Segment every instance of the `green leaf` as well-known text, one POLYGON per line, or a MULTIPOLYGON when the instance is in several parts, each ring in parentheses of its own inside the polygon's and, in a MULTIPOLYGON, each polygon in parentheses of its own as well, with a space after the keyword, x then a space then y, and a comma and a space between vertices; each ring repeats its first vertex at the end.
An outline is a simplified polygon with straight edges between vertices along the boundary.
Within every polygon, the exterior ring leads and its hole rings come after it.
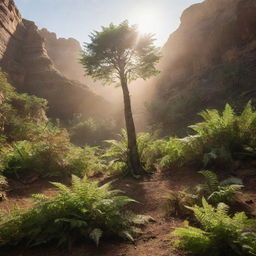
POLYGON ((99 243, 101 236, 102 238, 103 232, 101 229, 96 228, 94 229, 90 232, 89 236, 95 243, 98 248, 99 244, 99 243))

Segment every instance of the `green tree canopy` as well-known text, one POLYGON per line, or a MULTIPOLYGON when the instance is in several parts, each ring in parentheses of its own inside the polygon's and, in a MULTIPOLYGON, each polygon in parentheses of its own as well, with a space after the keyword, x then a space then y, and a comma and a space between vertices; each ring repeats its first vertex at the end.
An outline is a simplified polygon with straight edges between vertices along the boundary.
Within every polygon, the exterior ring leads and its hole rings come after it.
POLYGON ((84 44, 84 49, 81 61, 85 69, 87 74, 97 80, 102 80, 107 84, 120 83, 120 73, 123 73, 129 82, 138 78, 146 79, 159 73, 155 66, 155 64, 160 60, 159 48, 154 47, 154 39, 152 34, 140 34, 136 25, 129 26, 128 21, 125 21, 118 25, 111 24, 107 27, 102 27, 102 31, 98 32, 97 30, 90 35, 91 42, 84 44))
POLYGON ((133 174, 140 174, 142 171, 137 146, 135 127, 132 114, 131 103, 128 86, 129 82, 138 78, 142 78, 145 79, 157 74, 158 72, 155 66, 160 58, 159 49, 154 46, 154 39, 152 34, 145 34, 143 35, 139 33, 136 25, 130 26, 127 20, 118 25, 111 24, 107 27, 103 27, 101 32, 96 31, 90 35, 91 42, 84 45, 84 50, 82 54, 81 62, 86 70, 86 73, 96 80, 101 80, 107 84, 116 84, 121 85, 123 91, 124 103, 124 109, 128 141, 128 156, 130 169, 133 174))

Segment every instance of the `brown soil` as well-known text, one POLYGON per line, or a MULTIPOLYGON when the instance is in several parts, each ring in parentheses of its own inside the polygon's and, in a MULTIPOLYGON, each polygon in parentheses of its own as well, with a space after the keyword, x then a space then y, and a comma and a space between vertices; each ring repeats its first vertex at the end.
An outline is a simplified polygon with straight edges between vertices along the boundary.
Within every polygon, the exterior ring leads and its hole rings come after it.
MULTIPOLYGON (((101 241, 100 247, 96 248, 92 243, 85 242, 85 244, 73 246, 72 250, 62 249, 57 249, 54 245, 50 246, 31 249, 18 248, 10 249, 5 249, 5 251, 0 251, 0 256, 65 256, 173 256, 177 256, 186 255, 182 252, 174 249, 170 246, 171 240, 170 233, 174 228, 182 225, 183 219, 171 218, 166 219, 163 207, 163 196, 169 190, 178 190, 185 186, 192 186, 201 182, 201 177, 194 170, 186 169, 179 169, 181 170, 168 171, 168 175, 158 172, 151 176, 142 180, 137 180, 125 178, 117 180, 113 186, 124 191, 129 196, 141 203, 131 205, 130 208, 138 213, 152 216, 156 222, 146 225, 143 229, 143 234, 133 243, 129 243, 119 240, 101 241)), ((46 181, 40 183, 39 181, 34 184, 29 186, 21 191, 17 191, 13 192, 8 195, 8 200, 0 203, 0 209, 7 209, 16 204, 23 207, 29 207, 30 203, 30 198, 31 193, 38 193, 38 191, 48 195, 57 193, 52 186, 46 181)), ((250 185, 248 189, 250 196, 253 196, 254 206, 256 202, 255 189, 256 180, 254 176, 254 181, 250 180, 250 185)))

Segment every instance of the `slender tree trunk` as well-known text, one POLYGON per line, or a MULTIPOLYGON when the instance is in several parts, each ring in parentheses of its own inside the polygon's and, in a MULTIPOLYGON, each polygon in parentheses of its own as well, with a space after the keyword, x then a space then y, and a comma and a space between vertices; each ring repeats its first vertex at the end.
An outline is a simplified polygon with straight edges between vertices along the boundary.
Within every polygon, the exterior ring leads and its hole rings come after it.
POLYGON ((121 84, 123 92, 124 104, 124 110, 126 125, 128 141, 128 158, 130 166, 134 175, 138 175, 142 173, 142 168, 138 151, 137 144, 135 127, 132 113, 130 97, 127 82, 127 80, 123 75, 121 79, 121 84))

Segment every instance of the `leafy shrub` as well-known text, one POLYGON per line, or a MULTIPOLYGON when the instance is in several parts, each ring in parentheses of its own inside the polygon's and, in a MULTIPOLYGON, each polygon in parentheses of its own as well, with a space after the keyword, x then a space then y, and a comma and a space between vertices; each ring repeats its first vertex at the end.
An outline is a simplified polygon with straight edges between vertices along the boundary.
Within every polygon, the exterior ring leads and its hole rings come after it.
POLYGON ((236 213, 232 218, 227 214, 228 206, 223 203, 218 204, 216 208, 207 203, 206 199, 202 199, 202 206, 187 207, 192 210, 196 219, 199 221, 201 228, 195 228, 185 223, 185 227, 176 229, 171 235, 177 239, 172 243, 176 247, 184 249, 187 251, 196 255, 211 255, 215 256, 230 255, 256 255, 255 238, 256 235, 255 230, 256 225, 255 220, 248 219, 244 212, 236 213))
POLYGON ((101 161, 97 155, 97 151, 91 148, 82 149, 71 144, 68 132, 64 129, 52 124, 46 117, 45 112, 47 105, 47 101, 36 97, 17 93, 13 87, 7 82, 6 75, 0 72, 0 91, 3 97, 0 107, 0 174, 4 174, 7 178, 21 178, 28 173, 35 172, 43 176, 66 176, 72 173, 81 176, 96 169, 102 170, 101 161))
POLYGON ((2 175, 0 175, 0 192, 4 190, 6 190, 4 189, 8 187, 8 183, 6 178, 2 175))
POLYGON ((161 150, 164 144, 163 140, 159 139, 157 139, 157 135, 148 133, 140 133, 137 138, 138 145, 138 149, 140 156, 144 169, 149 171, 153 169, 155 167, 154 164, 156 164, 159 158, 161 158, 162 154, 161 155, 161 150))
POLYGON ((217 175, 214 172, 206 170, 198 172, 203 175, 205 179, 205 183, 197 186, 196 187, 197 194, 201 195, 205 197, 206 197, 207 201, 213 204, 217 204, 221 202, 228 203, 230 203, 236 194, 240 191, 243 186, 243 184, 241 180, 237 178, 233 177, 231 177, 220 182, 219 183, 217 175))
POLYGON ((172 88, 171 92, 169 91, 168 93, 173 93, 178 97, 174 97, 170 100, 158 100, 151 102, 147 103, 145 107, 148 113, 147 118, 148 116, 148 123, 152 126, 156 128, 160 129, 162 135, 164 136, 169 135, 167 136, 173 135, 184 136, 186 133, 186 128, 191 120, 191 114, 199 112, 202 108, 202 105, 206 105, 202 101, 201 97, 198 94, 198 90, 190 90, 187 95, 181 95, 177 96, 180 91, 180 87, 176 88, 172 88))
POLYGON ((2 93, 3 97, 2 103, 0 104, 1 130, 0 134, 8 137, 8 141, 29 140, 41 134, 47 121, 45 114, 47 104, 46 100, 25 94, 18 94, 15 90, 7 81, 5 74, 0 72, 0 92, 2 93))
POLYGON ((20 210, 13 212, 11 216, 1 219, 0 226, 0 245, 15 245, 23 243, 29 246, 34 246, 51 242, 55 242, 59 245, 70 243, 77 241, 82 241, 85 239, 91 239, 98 245, 101 237, 118 236, 132 241, 135 233, 134 225, 139 224, 144 224, 151 219, 151 217, 136 215, 123 209, 129 202, 136 202, 128 197, 119 195, 120 191, 116 190, 111 190, 109 183, 98 187, 98 182, 91 182, 86 178, 80 179, 74 175, 72 178, 72 186, 68 187, 59 183, 52 183, 59 189, 59 194, 51 198, 46 197, 42 195, 34 195, 36 202, 34 206, 28 210, 20 210))
POLYGON ((28 170, 36 166, 35 159, 32 154, 33 147, 31 142, 26 141, 22 141, 20 142, 14 143, 12 148, 10 148, 10 151, 5 154, 2 161, 3 161, 3 166, 4 172, 3 172, 6 177, 19 178, 20 178, 22 170, 30 171, 28 170))
POLYGON ((214 205, 216 205, 221 202, 228 204, 232 203, 232 201, 243 186, 241 180, 235 177, 231 177, 220 182, 219 181, 217 176, 213 171, 204 170, 199 172, 199 173, 203 175, 205 179, 205 182, 194 187, 190 187, 179 191, 172 191, 166 194, 164 198, 164 205, 165 211, 167 216, 177 216, 182 217, 190 215, 192 213, 188 210, 187 206, 200 205, 203 197, 207 199, 206 200, 214 205))
POLYGON ((66 167, 67 165, 66 160, 69 153, 72 147, 69 142, 68 137, 64 130, 56 130, 56 133, 52 134, 44 134, 42 141, 19 141, 11 143, 8 148, 2 156, 2 166, 4 175, 8 177, 16 178, 20 178, 27 173, 32 172, 36 172, 44 176, 61 176, 66 175, 69 173, 66 167))
POLYGON ((80 115, 76 115, 70 124, 70 128, 69 129, 71 136, 71 141, 75 144, 80 146, 89 145, 93 145, 93 146, 101 144, 105 140, 114 138, 117 131, 116 125, 114 121, 110 120, 98 120, 91 118, 85 120, 84 121, 80 115))
POLYGON ((176 138, 170 138, 162 143, 161 152, 162 157, 160 158, 159 162, 162 167, 178 166, 196 164, 200 163, 205 166, 214 165, 218 164, 222 166, 229 163, 234 159, 248 157, 250 156, 255 157, 256 142, 256 113, 253 109, 250 101, 245 107, 241 114, 236 114, 229 104, 227 104, 223 113, 220 113, 216 110, 206 110, 200 113, 200 115, 204 120, 203 122, 190 126, 196 134, 182 139, 176 138))
POLYGON ((175 216, 179 217, 183 217, 189 215, 190 215, 190 211, 185 207, 187 206, 191 206, 195 205, 198 201, 198 195, 196 195, 190 192, 188 188, 180 191, 171 191, 167 193, 164 197, 164 210, 166 214, 166 217, 175 216))
POLYGON ((196 136, 190 136, 182 139, 176 138, 169 138, 166 142, 165 140, 162 144, 161 152, 162 156, 159 160, 159 163, 162 168, 167 168, 171 166, 176 166, 180 167, 184 165, 193 163, 198 159, 196 159, 201 153, 200 154, 200 149, 196 149, 199 151, 195 151, 195 148, 198 147, 198 137, 196 136))
MULTIPOLYGON (((103 156, 106 160, 108 164, 106 168, 111 173, 121 173, 119 172, 128 173, 129 171, 128 150, 127 146, 128 142, 126 130, 122 129, 119 135, 120 139, 118 140, 106 140, 105 142, 110 146, 106 148, 106 152, 103 156)), ((160 157, 159 147, 160 147, 161 140, 155 140, 154 136, 148 133, 140 133, 137 137, 138 150, 142 164, 145 170, 150 170, 153 168, 153 164, 155 163, 157 158, 160 157)))
POLYGON ((68 155, 67 160, 68 164, 68 168, 70 171, 70 173, 74 174, 81 177, 85 175, 90 176, 101 172, 105 172, 106 168, 106 166, 104 162, 101 157, 103 150, 97 147, 93 147, 87 146, 86 147, 82 149, 83 148, 74 147, 68 155))
POLYGON ((67 141, 63 140, 64 136, 60 135, 60 139, 56 136, 47 141, 36 142, 20 141, 13 144, 8 149, 2 158, 2 165, 3 173, 6 177, 19 179, 28 174, 33 172, 45 177, 60 176, 66 176, 72 174, 82 177, 86 174, 88 175, 92 175, 96 172, 105 171, 105 166, 98 155, 97 148, 87 147, 83 149, 72 145, 67 141))
POLYGON ((109 145, 106 149, 106 151, 104 155, 103 154, 103 158, 105 158, 108 163, 107 168, 110 173, 121 173, 119 172, 127 173, 129 169, 128 164, 129 166, 128 155, 128 140, 126 130, 122 129, 120 134, 119 135, 120 139, 118 140, 106 140, 105 142, 109 145))

